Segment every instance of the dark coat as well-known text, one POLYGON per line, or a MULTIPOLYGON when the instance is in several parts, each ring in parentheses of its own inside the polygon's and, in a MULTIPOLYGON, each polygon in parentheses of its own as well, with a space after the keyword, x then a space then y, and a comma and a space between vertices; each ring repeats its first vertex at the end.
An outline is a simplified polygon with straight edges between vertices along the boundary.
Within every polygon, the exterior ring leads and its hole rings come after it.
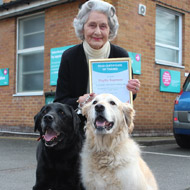
MULTIPOLYGON (((58 102, 71 105, 75 110, 79 104, 75 101, 77 101, 79 97, 87 93, 87 88, 89 77, 89 71, 84 50, 82 44, 79 44, 67 50, 63 53, 59 70, 58 78, 57 83, 56 94, 54 102, 58 102)), ((129 57, 128 52, 124 49, 118 46, 111 44, 111 48, 109 58, 114 58, 129 57)))

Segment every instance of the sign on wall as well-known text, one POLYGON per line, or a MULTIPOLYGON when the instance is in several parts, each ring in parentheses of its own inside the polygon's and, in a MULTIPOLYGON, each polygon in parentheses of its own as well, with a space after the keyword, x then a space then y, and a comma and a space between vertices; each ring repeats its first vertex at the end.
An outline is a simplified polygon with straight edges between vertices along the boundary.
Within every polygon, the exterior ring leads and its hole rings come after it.
POLYGON ((179 93, 180 91, 180 72, 178 71, 168 70, 164 69, 160 69, 160 91, 169 92, 179 93))
POLYGON ((132 52, 128 52, 129 56, 131 59, 132 66, 133 72, 133 74, 137 74, 140 75, 141 73, 141 54, 136 53, 132 52))
POLYGON ((7 68, 3 69, 0 69, 0 86, 4 86, 9 85, 9 69, 7 68))
POLYGON ((52 86, 57 84, 58 72, 61 60, 62 55, 64 51, 74 46, 75 45, 71 45, 69 46, 60 47, 56 48, 52 48, 50 51, 50 85, 52 85, 52 86))

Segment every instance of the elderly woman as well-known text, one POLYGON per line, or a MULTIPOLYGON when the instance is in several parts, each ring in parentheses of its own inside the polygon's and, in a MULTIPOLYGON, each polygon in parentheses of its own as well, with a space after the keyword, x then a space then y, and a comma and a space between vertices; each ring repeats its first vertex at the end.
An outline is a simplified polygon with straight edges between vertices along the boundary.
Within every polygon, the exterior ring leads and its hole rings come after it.
MULTIPOLYGON (((89 87, 88 80, 89 82, 88 63, 89 59, 114 58, 129 57, 127 51, 120 47, 110 43, 110 41, 116 37, 119 26, 115 8, 110 4, 106 2, 99 0, 90 0, 83 4, 76 17, 74 20, 74 26, 77 37, 82 40, 82 43, 75 46, 65 51, 62 56, 61 63, 59 70, 55 100, 55 102, 59 102, 69 104, 75 109, 79 106, 81 106, 88 101, 91 101, 96 94, 89 94, 89 87)), ((126 88, 132 92, 134 99, 140 87, 140 82, 136 79, 132 79, 126 84, 126 88)))

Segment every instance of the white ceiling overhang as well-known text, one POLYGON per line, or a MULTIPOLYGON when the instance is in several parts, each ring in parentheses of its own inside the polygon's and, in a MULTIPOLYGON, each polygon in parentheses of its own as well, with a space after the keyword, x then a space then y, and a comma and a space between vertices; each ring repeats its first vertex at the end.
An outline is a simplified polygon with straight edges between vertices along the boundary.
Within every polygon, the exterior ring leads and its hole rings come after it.
POLYGON ((2 19, 19 15, 38 10, 40 10, 53 6, 60 4, 76 1, 74 0, 43 0, 23 1, 15 0, 17 1, 12 1, 9 3, 7 3, 0 5, 0 19, 2 19))

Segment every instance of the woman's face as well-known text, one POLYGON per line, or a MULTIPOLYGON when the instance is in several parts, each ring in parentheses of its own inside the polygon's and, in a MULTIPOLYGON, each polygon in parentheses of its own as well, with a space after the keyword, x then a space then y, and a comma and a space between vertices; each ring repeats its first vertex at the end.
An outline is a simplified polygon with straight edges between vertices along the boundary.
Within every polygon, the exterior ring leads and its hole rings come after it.
POLYGON ((84 37, 87 42, 90 46, 90 47, 94 49, 98 49, 102 48, 107 41, 109 36, 110 30, 108 23, 108 19, 106 15, 100 12, 94 11, 93 10, 90 14, 88 19, 84 26, 84 30, 83 31, 84 37))

